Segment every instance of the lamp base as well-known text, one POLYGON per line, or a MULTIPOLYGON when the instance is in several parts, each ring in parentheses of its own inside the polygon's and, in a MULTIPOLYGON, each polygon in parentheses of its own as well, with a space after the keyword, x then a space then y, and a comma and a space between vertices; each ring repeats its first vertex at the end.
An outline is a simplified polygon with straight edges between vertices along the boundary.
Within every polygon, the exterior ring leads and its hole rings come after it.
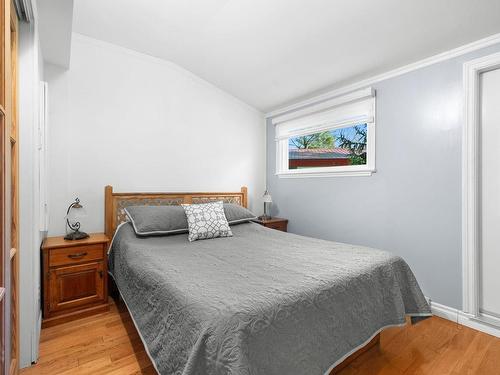
POLYGON ((268 215, 264 214, 264 215, 259 216, 258 219, 261 220, 270 220, 272 217, 268 215))
POLYGON ((89 237, 89 235, 87 233, 79 231, 75 231, 66 235, 64 238, 66 240, 79 240, 84 239, 89 237))

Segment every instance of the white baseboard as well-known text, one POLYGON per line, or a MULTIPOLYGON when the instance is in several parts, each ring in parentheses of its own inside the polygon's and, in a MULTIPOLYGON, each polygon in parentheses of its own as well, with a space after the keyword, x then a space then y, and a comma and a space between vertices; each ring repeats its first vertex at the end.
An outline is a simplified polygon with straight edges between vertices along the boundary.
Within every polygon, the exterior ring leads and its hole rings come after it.
POLYGON ((493 336, 500 337, 500 326, 496 326, 495 324, 491 324, 479 318, 473 316, 457 309, 434 302, 435 301, 430 301, 430 305, 432 312, 434 315, 457 323, 493 336))

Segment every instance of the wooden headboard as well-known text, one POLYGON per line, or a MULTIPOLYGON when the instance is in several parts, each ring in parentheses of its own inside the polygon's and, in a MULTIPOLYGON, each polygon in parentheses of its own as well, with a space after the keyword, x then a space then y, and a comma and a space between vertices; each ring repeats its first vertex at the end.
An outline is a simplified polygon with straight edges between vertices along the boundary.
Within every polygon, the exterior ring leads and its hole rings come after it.
POLYGON ((126 220, 126 215, 123 209, 129 206, 140 205, 175 205, 197 203, 203 203, 211 201, 221 200, 228 203, 234 203, 242 206, 248 209, 247 187, 242 187, 240 192, 216 192, 172 193, 144 193, 140 192, 124 193, 114 193, 112 186, 105 186, 105 232, 108 237, 112 238, 118 225, 126 220))

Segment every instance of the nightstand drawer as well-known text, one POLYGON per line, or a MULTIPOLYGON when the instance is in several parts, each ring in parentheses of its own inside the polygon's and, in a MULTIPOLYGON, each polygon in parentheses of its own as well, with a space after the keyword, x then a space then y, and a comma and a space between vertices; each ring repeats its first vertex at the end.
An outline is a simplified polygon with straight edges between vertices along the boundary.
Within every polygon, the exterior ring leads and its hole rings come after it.
POLYGON ((104 255, 104 248, 103 244, 95 244, 91 245, 81 246, 76 246, 67 248, 51 249, 49 256, 49 267, 68 265, 84 262, 102 260, 104 255))
POLYGON ((287 221, 287 219, 275 217, 271 218, 267 217, 269 218, 260 218, 253 220, 255 222, 263 226, 268 228, 277 230, 287 232, 288 219, 287 221))
POLYGON ((265 226, 269 228, 278 230, 285 231, 287 230, 287 223, 281 222, 277 222, 279 223, 269 223, 265 225, 265 226))

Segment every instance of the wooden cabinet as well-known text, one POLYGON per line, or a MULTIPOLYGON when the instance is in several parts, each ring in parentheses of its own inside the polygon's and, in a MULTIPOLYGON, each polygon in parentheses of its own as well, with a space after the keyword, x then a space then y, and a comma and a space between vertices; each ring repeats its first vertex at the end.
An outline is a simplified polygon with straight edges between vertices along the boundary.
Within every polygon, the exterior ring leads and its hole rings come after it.
POLYGON ((288 220, 283 218, 273 217, 272 218, 264 219, 259 218, 253 221, 257 223, 268 228, 274 229, 282 231, 287 232, 287 228, 288 220))
POLYGON ((104 285, 103 262, 97 262, 56 268, 49 272, 49 294, 48 298, 50 302, 49 310, 52 312, 68 309, 97 302, 102 302, 104 299, 104 285))
POLYGON ((46 239, 42 247, 43 265, 43 304, 44 308, 42 326, 46 327, 71 320, 108 310, 107 273, 106 253, 109 240, 104 234, 91 234, 89 238, 82 240, 68 241, 60 237, 51 237, 46 239))

